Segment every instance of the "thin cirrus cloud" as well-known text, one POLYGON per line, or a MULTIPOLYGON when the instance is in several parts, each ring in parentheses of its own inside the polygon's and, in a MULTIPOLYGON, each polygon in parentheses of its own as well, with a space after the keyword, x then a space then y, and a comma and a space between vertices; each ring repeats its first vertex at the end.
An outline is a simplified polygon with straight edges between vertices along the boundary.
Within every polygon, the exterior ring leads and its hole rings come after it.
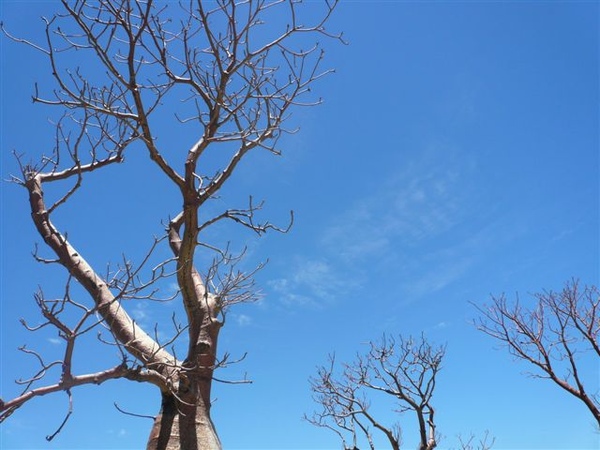
POLYGON ((445 232, 460 220, 461 211, 458 196, 460 177, 459 173, 451 169, 445 169, 440 166, 430 168, 422 167, 428 171, 420 173, 412 168, 391 176, 379 190, 361 199, 342 215, 341 219, 326 230, 321 240, 325 244, 339 250, 344 257, 349 259, 369 257, 384 250, 393 251, 400 247, 411 247, 445 232))
POLYGON ((341 277, 336 269, 326 260, 322 258, 311 259, 297 256, 289 267, 292 268, 284 276, 270 281, 268 285, 276 297, 286 306, 297 306, 320 307, 333 301, 348 288, 348 283, 341 277))
POLYGON ((238 326, 242 327, 251 325, 253 321, 251 317, 245 314, 239 314, 234 316, 236 322, 238 326))
POLYGON ((269 283, 271 289, 279 295, 284 304, 308 306, 332 302, 344 296, 349 289, 379 281, 375 278, 394 275, 399 281, 398 286, 403 294, 414 297, 442 289, 465 274, 476 260, 471 249, 473 242, 472 236, 460 237, 458 242, 452 238, 457 229, 470 218, 471 210, 469 205, 472 194, 469 190, 469 178, 474 166, 447 152, 441 158, 431 152, 425 152, 413 160, 401 165, 402 169, 381 182, 376 189, 359 198, 325 227, 314 243, 318 249, 318 255, 295 256, 284 276, 269 283))
POLYGON ((343 214, 338 222, 327 228, 320 241, 334 254, 340 255, 346 264, 371 267, 375 265, 402 268, 419 262, 440 251, 442 238, 445 243, 457 227, 468 220, 469 210, 468 205, 471 194, 468 190, 471 168, 449 155, 444 158, 438 158, 433 155, 422 155, 415 160, 404 164, 404 168, 387 179, 378 190, 358 200, 356 204, 343 214))

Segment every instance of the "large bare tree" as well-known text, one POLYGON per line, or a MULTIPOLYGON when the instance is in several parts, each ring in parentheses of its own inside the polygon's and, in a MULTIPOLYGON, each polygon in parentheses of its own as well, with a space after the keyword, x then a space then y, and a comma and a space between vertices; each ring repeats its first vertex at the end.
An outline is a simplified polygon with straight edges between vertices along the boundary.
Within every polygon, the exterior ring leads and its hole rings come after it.
MULTIPOLYGON (((45 42, 37 42, 5 33, 8 38, 32 47, 47 57, 53 88, 35 87, 34 102, 61 109, 51 150, 29 164, 31 156, 17 155, 22 172, 12 178, 27 191, 34 226, 53 256, 35 255, 40 262, 61 265, 69 275, 62 298, 48 298, 40 288, 34 298, 45 320, 38 326, 25 325, 32 330, 54 326, 65 343, 63 358, 48 364, 40 353, 24 348, 40 361, 40 370, 24 382, 23 394, 0 402, 0 420, 4 420, 25 403, 42 395, 60 391, 69 393, 77 386, 121 378, 151 383, 159 388, 162 401, 148 440, 147 449, 217 449, 222 447, 210 415, 212 374, 226 359, 217 359, 217 340, 229 306, 255 299, 251 271, 243 272, 235 263, 240 259, 225 246, 211 244, 205 230, 230 221, 261 235, 276 226, 255 217, 262 204, 251 201, 239 209, 218 209, 213 202, 247 154, 259 149, 279 155, 278 138, 291 130, 285 125, 292 108, 320 102, 310 93, 313 83, 328 72, 321 67, 323 53, 316 39, 331 36, 324 28, 338 0, 303 3, 298 0, 183 0, 180 4, 147 0, 60 0, 61 11, 45 21, 45 42), (145 177, 164 177, 180 199, 162 214, 167 219, 164 236, 149 239, 150 250, 138 265, 126 260, 102 273, 84 258, 86 242, 75 243, 55 224, 56 212, 65 207, 78 192, 84 177, 117 164, 126 164, 126 156, 131 148, 143 149, 156 170, 145 177), (160 292, 161 281, 174 276, 179 289, 172 299, 183 304, 187 321, 175 323, 171 338, 159 340, 158 333, 142 329, 127 311, 127 300, 170 300, 160 292), (82 336, 103 327, 109 331, 100 335, 102 343, 115 345, 123 356, 117 364, 100 372, 81 374, 74 372, 75 345, 82 336), (176 136, 186 132, 193 143, 189 148, 171 148, 176 136), (156 262, 156 249, 163 244, 168 245, 173 257, 156 262), (183 360, 171 350, 179 339, 187 341, 183 360), (72 285, 82 286, 90 301, 82 301, 72 294, 72 285), (166 116, 175 114, 179 127, 161 127, 166 116), (47 380, 53 366, 61 368, 58 380, 47 380), (45 194, 45 189, 53 193, 50 200, 45 194)), ((130 216, 119 220, 136 220, 134 208, 130 216)))
POLYGON ((545 291, 533 295, 535 301, 529 306, 525 306, 517 299, 513 302, 509 302, 504 295, 492 297, 492 304, 478 308, 481 314, 476 324, 478 329, 504 344, 510 353, 517 359, 527 362, 533 367, 532 376, 551 380, 562 389, 581 401, 590 412, 600 428, 600 401, 598 389, 598 365, 600 361, 600 345, 598 340, 600 332, 600 292, 596 286, 580 286, 576 280, 567 283, 562 291, 545 291))

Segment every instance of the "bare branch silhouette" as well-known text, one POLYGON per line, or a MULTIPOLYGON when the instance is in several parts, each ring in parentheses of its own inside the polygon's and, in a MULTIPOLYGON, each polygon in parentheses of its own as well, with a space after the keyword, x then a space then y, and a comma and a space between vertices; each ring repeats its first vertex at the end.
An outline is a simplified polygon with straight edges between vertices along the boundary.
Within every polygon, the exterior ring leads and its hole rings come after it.
POLYGON ((358 355, 353 363, 342 364, 343 370, 337 377, 335 371, 335 358, 331 355, 329 365, 318 368, 317 376, 310 379, 314 400, 323 408, 311 416, 304 416, 313 425, 332 430, 340 437, 344 448, 357 448, 361 436, 367 441, 369 448, 374 449, 373 429, 383 433, 392 449, 401 449, 401 429, 399 423, 388 425, 382 423, 371 414, 369 393, 380 392, 395 398, 399 414, 410 412, 418 421, 419 450, 430 450, 436 447, 438 439, 432 402, 437 377, 445 351, 445 346, 434 347, 427 342, 423 336, 419 339, 397 339, 384 335, 380 341, 368 343, 369 349, 366 353, 358 355))
POLYGON ((576 280, 571 280, 561 292, 546 291, 532 295, 536 302, 530 307, 526 307, 518 298, 510 304, 504 295, 493 297, 490 306, 477 307, 482 316, 475 322, 478 329, 502 343, 515 358, 529 363, 534 369, 530 374, 537 378, 545 378, 551 380, 562 389, 581 401, 591 413, 600 427, 600 404, 597 392, 590 391, 597 381, 597 371, 588 374, 583 369, 583 360, 587 359, 598 364, 600 356, 600 348, 598 337, 600 330, 600 292, 596 286, 588 286, 580 287, 576 280))
MULTIPOLYGON (((280 227, 259 217, 264 204, 250 196, 247 206, 222 210, 215 201, 249 153, 264 150, 279 156, 281 136, 297 130, 287 125, 293 108, 321 103, 311 90, 316 82, 332 71, 323 67, 322 38, 342 39, 324 28, 337 4, 337 0, 305 3, 295 0, 185 0, 179 4, 140 0, 60 0, 61 11, 44 21, 43 43, 13 35, 2 25, 5 37, 41 53, 48 62, 51 86, 35 84, 33 102, 60 110, 61 116, 55 123, 51 151, 27 162, 22 154, 15 153, 21 173, 10 178, 27 190, 33 223, 51 257, 34 252, 38 262, 62 266, 68 275, 64 296, 58 299, 46 298, 41 288, 34 298, 45 321, 37 326, 26 325, 30 331, 55 328, 65 346, 61 360, 46 362, 36 350, 22 349, 39 361, 39 371, 23 382, 27 390, 13 399, 0 402, 1 421, 29 400, 56 391, 71 393, 75 386, 122 378, 158 385, 163 402, 149 438, 148 449, 187 448, 218 449, 221 445, 210 416, 213 371, 230 363, 228 354, 217 358, 217 339, 229 308, 236 304, 254 301, 258 297, 252 277, 264 264, 248 271, 241 268, 241 254, 211 240, 207 230, 229 222, 260 236, 269 231, 286 232, 291 225, 280 227), (148 251, 137 261, 122 255, 120 264, 108 266, 102 273, 81 255, 86 243, 75 243, 57 227, 58 211, 68 207, 75 196, 83 195, 82 185, 92 172, 100 176, 116 165, 126 165, 133 174, 137 168, 126 158, 133 148, 142 150, 157 171, 146 176, 174 189, 180 200, 161 217, 171 217, 163 236, 152 236, 148 251), (97 342, 117 347, 122 359, 118 366, 99 372, 82 375, 73 374, 74 342, 101 326, 97 342), (165 315, 169 335, 142 325, 128 310, 132 302, 181 301, 187 318, 180 324, 172 314, 165 315), (173 148, 174 137, 184 135, 191 144, 183 148, 173 148), (88 298, 76 299, 70 287, 76 283, 88 298), (50 369, 62 369, 59 381, 47 381, 50 369), (174 351, 181 340, 188 349, 180 360, 174 351), (171 257, 163 257, 163 246, 167 242, 171 257), (175 125, 171 130, 162 126, 165 121, 175 125)), ((136 220, 134 211, 124 220, 136 220)), ((51 437, 62 430, 66 420, 51 437)))

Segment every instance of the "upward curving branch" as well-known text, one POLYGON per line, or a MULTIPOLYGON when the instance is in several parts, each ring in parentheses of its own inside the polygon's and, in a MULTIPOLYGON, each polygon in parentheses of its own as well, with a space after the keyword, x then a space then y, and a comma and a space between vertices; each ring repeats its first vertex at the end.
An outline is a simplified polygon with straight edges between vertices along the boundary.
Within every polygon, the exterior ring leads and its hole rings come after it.
POLYGON ((546 291, 534 295, 535 301, 531 307, 525 307, 519 300, 509 303, 504 295, 493 297, 491 305, 477 308, 481 314, 476 323, 477 328, 481 331, 504 344, 512 356, 530 364, 534 369, 531 376, 549 379, 562 389, 581 401, 590 412, 600 428, 600 400, 594 388, 597 381, 597 368, 600 361, 600 292, 597 286, 580 286, 576 280, 571 280, 560 292, 546 291))
MULTIPOLYGON (((149 0, 60 0, 62 11, 44 21, 43 44, 11 35, 2 27, 6 37, 40 52, 47 59, 52 88, 35 86, 34 102, 61 110, 50 155, 40 155, 38 164, 20 164, 21 174, 12 178, 27 189, 35 228, 55 258, 37 258, 39 262, 62 265, 71 279, 83 286, 91 301, 82 303, 65 294, 63 300, 37 299, 45 321, 43 326, 55 327, 66 342, 62 380, 44 387, 32 386, 43 379, 51 365, 43 363, 39 373, 32 378, 31 393, 0 405, 2 411, 10 411, 30 398, 97 380, 122 377, 152 382, 160 388, 163 403, 150 437, 148 448, 221 448, 210 414, 212 373, 228 359, 217 357, 217 343, 228 306, 254 300, 252 271, 237 270, 240 257, 229 251, 229 244, 213 243, 207 230, 228 221, 261 235, 270 230, 287 231, 257 217, 263 203, 250 201, 247 207, 222 209, 215 202, 249 153, 264 150, 278 156, 280 136, 296 131, 286 125, 293 108, 321 103, 312 93, 312 86, 331 70, 322 69, 323 51, 317 40, 323 38, 341 39, 324 28, 339 1, 302 2, 298 0, 185 0, 179 4, 149 0), (54 224, 56 210, 67 207, 91 172, 102 173, 115 164, 125 164, 133 173, 138 169, 126 155, 140 148, 156 170, 144 176, 179 195, 179 201, 161 213, 170 218, 163 237, 153 237, 151 249, 137 266, 124 257, 123 264, 101 276, 54 224), (105 326, 115 341, 111 342, 121 353, 121 363, 100 377, 71 374, 74 340, 98 326, 105 326), (174 327, 173 338, 160 341, 157 329, 151 336, 126 311, 126 300, 181 300, 187 323, 180 325, 171 314, 167 324, 174 327), (163 242, 168 242, 172 256, 157 262, 155 249, 163 242), (63 321, 66 309, 81 313, 81 320, 72 326, 63 321), (188 347, 182 361, 169 346, 179 339, 188 347), (167 278, 176 279, 176 293, 160 294, 167 278), (43 188, 50 185, 59 199, 52 204, 46 199, 43 188), (65 180, 71 185, 62 192, 65 180)), ((126 220, 136 220, 135 212, 126 220)))
POLYGON ((26 180, 25 185, 28 191, 32 218, 38 232, 43 238, 45 243, 51 248, 58 258, 59 262, 80 285, 84 287, 95 303, 96 309, 110 329, 112 333, 128 352, 149 367, 160 367, 166 365, 174 365, 173 357, 167 352, 135 323, 122 307, 104 279, 99 276, 62 234, 58 232, 50 220, 45 204, 42 188, 43 175, 30 174, 30 178, 26 180))

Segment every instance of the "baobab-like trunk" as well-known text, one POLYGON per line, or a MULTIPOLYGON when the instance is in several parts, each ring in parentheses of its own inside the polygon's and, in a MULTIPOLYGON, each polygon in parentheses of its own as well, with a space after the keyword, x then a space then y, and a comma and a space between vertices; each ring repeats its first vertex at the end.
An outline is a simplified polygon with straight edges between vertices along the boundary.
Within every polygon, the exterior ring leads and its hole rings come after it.
MULTIPOLYGON (((48 99, 37 90, 33 101, 65 110, 57 124, 52 155, 42 155, 39 164, 20 165, 22 178, 13 179, 28 190, 33 222, 41 237, 54 254, 54 259, 37 258, 41 263, 62 265, 68 273, 63 299, 46 298, 41 291, 34 296, 46 322, 29 330, 54 327, 66 342, 63 360, 46 364, 37 352, 25 351, 36 356, 43 368, 28 381, 26 392, 7 402, 0 399, 0 422, 28 400, 51 392, 64 391, 71 395, 71 387, 120 378, 155 384, 162 395, 162 405, 148 440, 147 449, 210 450, 222 448, 210 415, 213 370, 226 365, 227 356, 217 361, 217 338, 229 306, 255 300, 251 275, 235 268, 244 253, 229 252, 229 243, 205 232, 209 227, 229 221, 260 235, 270 230, 286 231, 254 216, 262 207, 249 197, 248 207, 221 210, 220 191, 249 152, 265 150, 279 156, 278 139, 289 131, 283 126, 293 107, 320 103, 312 97, 311 85, 331 71, 321 69, 322 47, 299 36, 335 37, 323 28, 339 1, 312 2, 303 14, 300 1, 225 0, 216 2, 200 0, 185 2, 170 17, 166 3, 153 0, 60 0, 63 12, 46 21, 46 42, 42 44, 5 34, 11 39, 42 52, 49 61, 55 86, 48 99), (90 172, 124 162, 127 149, 134 143, 145 146, 158 171, 145 174, 149 177, 160 176, 182 196, 176 203, 179 213, 168 223, 167 236, 173 256, 155 264, 161 237, 154 237, 152 247, 137 266, 125 257, 123 263, 108 267, 104 277, 87 261, 50 219, 56 208, 68 202, 90 172), (109 331, 99 340, 113 339, 123 358, 120 364, 102 372, 80 375, 71 372, 75 339, 103 324, 109 331), (180 301, 186 314, 185 323, 180 324, 172 314, 176 334, 165 343, 158 339, 158 322, 153 337, 126 312, 127 304, 134 300, 180 301), (177 125, 196 123, 185 139, 195 143, 186 150, 173 148, 169 132, 182 137, 182 132, 165 125, 165 117, 174 117, 177 125), (58 382, 29 390, 54 367, 61 366, 63 371, 58 382), (177 278, 178 294, 162 296, 158 281, 177 278), (80 285, 91 297, 87 303, 70 297, 71 283, 80 285), (272 16, 271 9, 280 7, 289 18, 284 23, 283 16, 266 29, 261 25, 272 16), (188 347, 183 362, 167 349, 185 340, 188 347), (42 186, 52 182, 71 182, 54 184, 49 199, 59 198, 46 206, 42 186), (196 105, 182 114, 171 110, 180 100, 196 105), (63 58, 63 51, 80 51, 83 58, 63 58), (223 149, 216 155, 210 147, 223 149), (96 74, 88 80, 84 74, 96 74)), ((163 212, 165 216, 175 212, 171 206, 163 212)), ((131 183, 136 183, 133 165, 131 183)))
POLYGON ((203 300, 199 302, 189 326, 196 345, 190 345, 190 357, 181 365, 135 324, 114 297, 103 280, 56 229, 50 220, 44 198, 41 175, 31 176, 26 185, 29 191, 32 217, 39 233, 58 256, 58 260, 88 291, 96 302, 98 311, 110 325, 115 337, 120 340, 127 350, 141 361, 145 361, 172 382, 172 386, 164 386, 160 413, 155 420, 147 446, 148 450, 221 450, 221 445, 210 416, 210 399, 213 373, 216 365, 217 338, 222 324, 217 318, 217 299, 205 293, 196 269, 192 269, 192 276, 203 300))
POLYGON ((220 322, 214 321, 203 329, 208 331, 201 343, 195 346, 197 353, 195 357, 185 362, 178 372, 178 380, 172 391, 163 391, 161 409, 159 414, 156 418, 150 434, 147 450, 221 450, 221 444, 210 416, 212 378, 216 362, 216 352, 217 336, 221 326, 220 322))
POLYGON ((201 395, 197 396, 193 405, 184 403, 168 392, 162 394, 162 403, 160 413, 156 418, 150 434, 147 450, 178 450, 182 449, 197 450, 221 450, 221 444, 210 416, 210 404, 206 405, 202 399, 201 395))
POLYGON ((207 291, 201 276, 193 264, 193 251, 196 246, 197 232, 197 206, 181 214, 169 225, 169 244, 177 259, 178 279, 184 304, 188 318, 188 332, 189 340, 188 355, 177 373, 177 383, 170 392, 163 392, 161 410, 155 421, 147 447, 150 450, 190 449, 207 450, 220 449, 221 445, 210 416, 211 392, 213 373, 217 365, 216 357, 218 336, 222 323, 218 318, 221 306, 221 299, 207 291), (182 240, 179 233, 181 224, 185 221, 186 216, 188 220, 182 240))

